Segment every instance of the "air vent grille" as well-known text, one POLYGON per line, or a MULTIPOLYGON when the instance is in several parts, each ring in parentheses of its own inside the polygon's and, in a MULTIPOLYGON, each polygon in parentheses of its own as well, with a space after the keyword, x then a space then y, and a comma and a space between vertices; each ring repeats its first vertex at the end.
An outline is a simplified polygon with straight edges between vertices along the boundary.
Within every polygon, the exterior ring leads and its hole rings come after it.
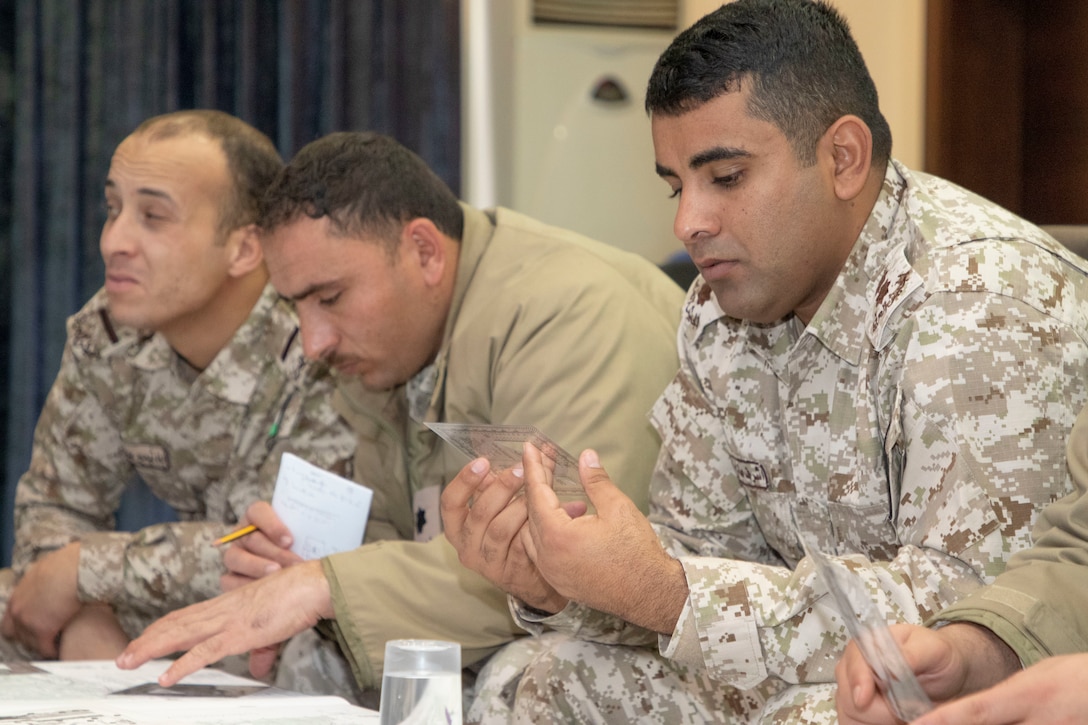
POLYGON ((632 27, 675 30, 678 24, 679 0, 533 0, 533 20, 537 23, 556 23, 601 26, 632 27))

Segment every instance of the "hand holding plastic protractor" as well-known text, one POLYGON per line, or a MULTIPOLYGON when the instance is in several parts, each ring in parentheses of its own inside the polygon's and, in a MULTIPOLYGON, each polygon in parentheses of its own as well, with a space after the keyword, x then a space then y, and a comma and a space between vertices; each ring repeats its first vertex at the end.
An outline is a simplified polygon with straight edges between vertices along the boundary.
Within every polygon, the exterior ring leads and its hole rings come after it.
POLYGON ((471 458, 484 457, 489 460, 492 470, 497 472, 522 463, 523 444, 528 441, 541 451, 546 466, 553 466, 553 488, 560 501, 583 501, 592 509, 579 478, 578 459, 563 449, 534 426, 455 423, 425 423, 427 427, 471 458))
POLYGON ((884 619, 880 614, 860 579, 853 571, 833 561, 809 543, 797 532, 807 557, 812 561, 819 577, 829 591, 850 633, 879 683, 879 687, 897 717, 904 721, 912 721, 932 710, 934 706, 905 660, 884 619))

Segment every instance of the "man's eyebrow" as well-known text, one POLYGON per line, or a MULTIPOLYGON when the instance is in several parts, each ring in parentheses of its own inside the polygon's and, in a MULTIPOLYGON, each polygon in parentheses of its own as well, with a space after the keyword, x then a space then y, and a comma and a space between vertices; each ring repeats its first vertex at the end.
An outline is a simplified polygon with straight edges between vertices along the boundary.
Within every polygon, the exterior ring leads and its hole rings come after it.
POLYGON ((689 163, 689 168, 696 169, 702 166, 716 161, 750 157, 752 155, 748 151, 733 147, 722 147, 718 146, 699 153, 692 157, 689 163))
MULTIPOLYGON (((160 198, 168 202, 173 203, 174 201, 173 197, 166 191, 152 187, 140 187, 136 189, 136 194, 160 198)), ((104 183, 106 190, 115 190, 118 188, 116 182, 109 178, 107 178, 104 183)))
MULTIPOLYGON (((729 160, 739 158, 747 158, 752 155, 746 150, 730 147, 715 147, 699 153, 692 157, 688 164, 689 168, 694 170, 709 163, 721 160, 729 160)), ((658 163, 655 167, 657 175, 663 177, 677 177, 678 175, 675 171, 658 163)))
POLYGON ((137 195, 149 196, 162 199, 173 204, 173 198, 166 192, 162 190, 148 187, 141 187, 137 189, 137 195))
POLYGON ((278 294, 281 298, 289 302, 295 303, 309 297, 335 287, 339 284, 337 281, 326 281, 313 284, 294 295, 278 294))

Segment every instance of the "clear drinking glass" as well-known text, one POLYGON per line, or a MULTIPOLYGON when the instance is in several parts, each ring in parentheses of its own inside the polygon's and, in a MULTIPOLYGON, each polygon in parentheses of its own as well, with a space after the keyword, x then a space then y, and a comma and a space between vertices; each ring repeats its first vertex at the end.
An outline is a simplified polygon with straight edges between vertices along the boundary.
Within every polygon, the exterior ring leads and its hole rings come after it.
POLYGON ((380 706, 380 725, 462 725, 462 700, 461 655, 459 643, 431 640, 391 640, 386 643, 380 706))

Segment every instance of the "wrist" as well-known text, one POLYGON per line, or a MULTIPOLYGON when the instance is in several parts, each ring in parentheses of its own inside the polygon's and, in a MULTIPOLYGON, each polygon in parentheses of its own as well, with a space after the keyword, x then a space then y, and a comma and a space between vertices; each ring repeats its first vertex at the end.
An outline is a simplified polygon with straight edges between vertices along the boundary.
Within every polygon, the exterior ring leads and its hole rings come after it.
POLYGON ((79 587, 79 577, 81 545, 79 540, 75 540, 66 545, 56 552, 57 560, 61 568, 59 574, 62 581, 66 582, 64 589, 70 596, 71 601, 81 602, 79 587))
POLYGON ((557 593, 553 593, 551 596, 537 597, 530 599, 518 597, 525 609, 537 616, 550 617, 566 608, 569 602, 567 598, 563 597, 557 593))
POLYGON ((322 560, 312 560, 289 568, 283 571, 289 571, 299 570, 305 572, 306 582, 311 589, 313 598, 311 602, 319 619, 326 619, 331 620, 336 618, 335 608, 332 599, 331 587, 322 560))
POLYGON ((992 631, 983 626, 967 622, 956 622, 947 625, 940 630, 954 649, 963 665, 963 679, 960 695, 966 695, 991 687, 1010 676, 1022 668, 1020 660, 1014 651, 992 631))
POLYGON ((689 590, 685 572, 680 561, 667 555, 662 567, 657 568, 644 579, 641 588, 642 595, 633 599, 629 614, 619 613, 626 620, 655 632, 668 635, 673 633, 688 598, 689 590))

